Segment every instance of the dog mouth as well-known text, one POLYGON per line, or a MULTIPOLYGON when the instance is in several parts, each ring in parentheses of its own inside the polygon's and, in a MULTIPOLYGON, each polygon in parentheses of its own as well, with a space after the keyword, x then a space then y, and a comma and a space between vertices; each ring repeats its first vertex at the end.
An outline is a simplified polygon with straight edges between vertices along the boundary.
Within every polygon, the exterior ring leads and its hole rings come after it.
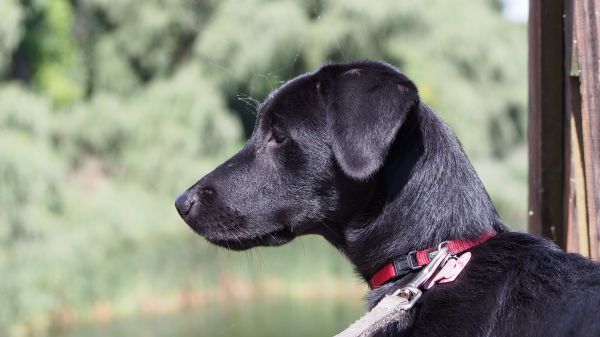
POLYGON ((286 228, 277 230, 249 238, 245 237, 238 237, 231 233, 232 237, 226 238, 212 238, 205 236, 208 241, 218 246, 232 250, 246 250, 258 246, 279 246, 289 242, 294 239, 296 235, 286 228))
POLYGON ((190 212, 182 217, 191 229, 211 243, 221 247, 236 251, 248 249, 259 246, 279 246, 289 242, 299 235, 288 226, 283 224, 273 224, 265 226, 261 229, 247 225, 247 219, 238 212, 229 208, 221 206, 218 211, 204 212, 190 212))

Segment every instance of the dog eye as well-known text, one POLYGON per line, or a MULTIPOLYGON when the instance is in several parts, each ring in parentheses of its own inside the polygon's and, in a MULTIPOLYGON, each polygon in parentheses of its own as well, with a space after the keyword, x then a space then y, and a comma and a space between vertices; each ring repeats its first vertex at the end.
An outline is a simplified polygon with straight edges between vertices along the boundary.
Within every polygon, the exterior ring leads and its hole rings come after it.
POLYGON ((269 139, 269 143, 273 143, 280 144, 284 142, 287 138, 287 137, 277 132, 272 132, 270 137, 269 139))

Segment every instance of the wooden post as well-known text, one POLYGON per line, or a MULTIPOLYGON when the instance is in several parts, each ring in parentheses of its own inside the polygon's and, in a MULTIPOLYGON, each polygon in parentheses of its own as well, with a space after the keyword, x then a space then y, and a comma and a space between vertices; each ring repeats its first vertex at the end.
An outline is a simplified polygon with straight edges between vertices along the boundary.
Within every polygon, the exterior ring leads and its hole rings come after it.
POLYGON ((529 226, 531 232, 544 235, 554 240, 565 249, 598 259, 600 255, 600 15, 600 0, 575 0, 553 1, 530 0, 530 91, 529 139, 530 145, 530 209, 529 226))
POLYGON ((563 0, 548 1, 530 0, 529 33, 529 121, 528 125, 529 159, 529 232, 540 234, 552 239, 560 245, 564 246, 563 213, 563 109, 563 84, 564 80, 563 67, 564 62, 563 43, 563 0))

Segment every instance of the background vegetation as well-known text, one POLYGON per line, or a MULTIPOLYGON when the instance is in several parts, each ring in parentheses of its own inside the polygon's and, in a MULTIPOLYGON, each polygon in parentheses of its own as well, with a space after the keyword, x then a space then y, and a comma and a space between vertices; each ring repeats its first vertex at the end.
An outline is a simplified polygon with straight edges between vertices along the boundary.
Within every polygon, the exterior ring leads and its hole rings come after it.
POLYGON ((423 100, 433 106, 458 135, 507 223, 517 229, 524 229, 526 204, 526 26, 506 20, 499 0, 364 1, 360 0, 146 0, 0 0, 0 335, 25 336, 50 334, 81 321, 105 321, 121 315, 165 312, 235 298, 281 297, 304 298, 320 291, 329 295, 357 291, 350 266, 320 238, 303 238, 277 250, 263 249, 242 255, 215 249, 193 234, 178 217, 172 205, 176 195, 238 149, 253 128, 255 104, 285 80, 315 68, 327 60, 383 59, 402 68, 419 86, 423 100))

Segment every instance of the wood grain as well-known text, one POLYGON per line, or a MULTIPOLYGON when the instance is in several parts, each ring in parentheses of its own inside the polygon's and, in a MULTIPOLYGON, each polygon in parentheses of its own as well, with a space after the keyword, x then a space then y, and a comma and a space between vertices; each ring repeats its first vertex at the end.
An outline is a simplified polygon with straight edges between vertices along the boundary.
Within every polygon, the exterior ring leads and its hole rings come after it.
POLYGON ((600 28, 600 0, 578 0, 573 2, 574 6, 575 36, 577 43, 578 62, 579 66, 580 90, 582 101, 581 108, 583 151, 583 162, 585 179, 586 199, 590 241, 590 256, 597 260, 600 255, 599 247, 600 219, 600 49, 600 38, 599 34, 600 28))

